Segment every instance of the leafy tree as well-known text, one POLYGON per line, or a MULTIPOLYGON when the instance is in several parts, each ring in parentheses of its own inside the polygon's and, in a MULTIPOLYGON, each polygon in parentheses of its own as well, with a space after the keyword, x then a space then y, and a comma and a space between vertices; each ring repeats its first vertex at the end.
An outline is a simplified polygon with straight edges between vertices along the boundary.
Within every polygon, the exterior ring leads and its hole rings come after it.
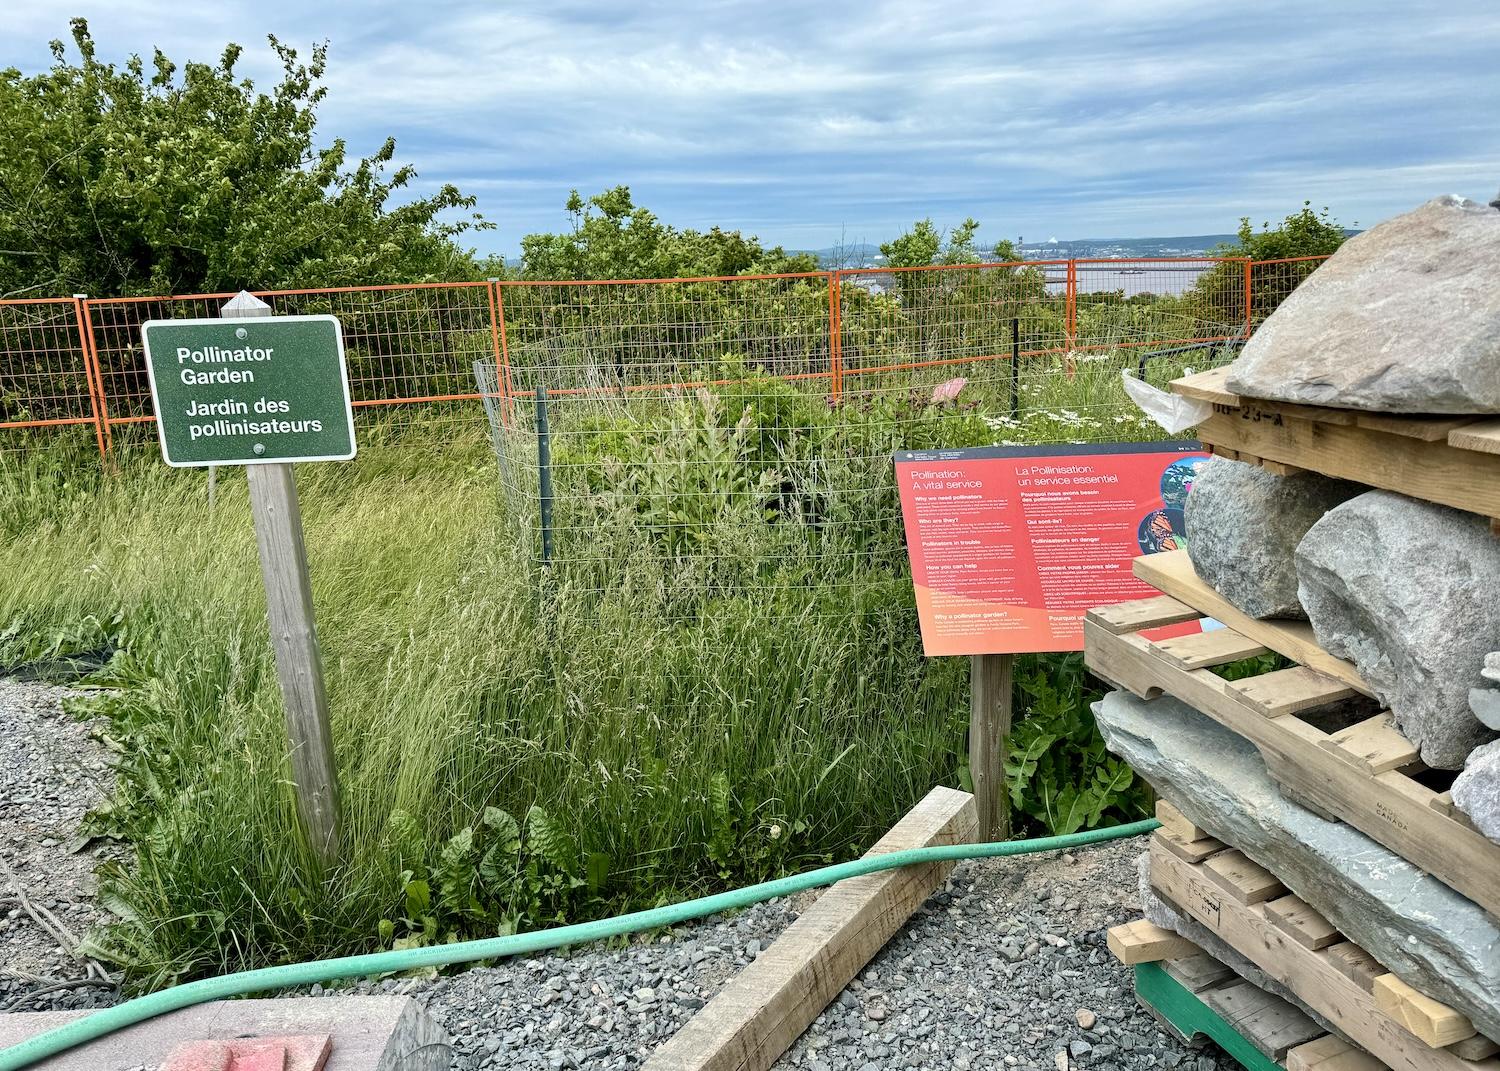
POLYGON ((661 221, 653 212, 634 203, 629 187, 621 185, 585 200, 573 189, 565 206, 573 222, 570 232, 560 234, 538 233, 522 237, 522 275, 532 279, 661 278, 804 272, 817 271, 816 258, 810 254, 789 253, 780 246, 767 248, 755 237, 715 227, 705 232, 676 228, 661 221))
POLYGON ((947 233, 936 228, 929 217, 916 222, 911 229, 889 242, 881 244, 880 249, 885 259, 886 266, 895 268, 972 263, 982 259, 975 242, 975 234, 981 225, 970 217, 947 233))
POLYGON ((1228 256, 1247 256, 1254 260, 1268 260, 1329 254, 1337 250, 1347 236, 1345 228, 1331 217, 1329 208, 1325 206, 1318 213, 1311 210, 1311 201, 1304 201, 1301 210, 1288 215, 1274 231, 1268 222, 1263 222, 1260 231, 1253 230, 1249 217, 1242 217, 1237 235, 1237 244, 1223 246, 1215 253, 1228 256))
POLYGON ((466 231, 492 226, 471 211, 475 200, 447 184, 432 196, 392 203, 416 178, 410 165, 390 169, 396 145, 389 139, 370 157, 351 160, 343 139, 315 148, 316 112, 325 95, 326 44, 316 47, 307 63, 273 36, 268 39, 282 67, 281 79, 266 93, 235 73, 241 46, 228 44, 217 63, 188 62, 182 69, 158 50, 148 64, 134 55, 121 67, 100 61, 85 19, 71 21, 76 62, 61 41, 52 42, 52 69, 29 77, 14 69, 0 70, 0 295, 86 292, 103 295, 266 287, 411 281, 472 273, 472 258, 453 241, 466 231))
MULTIPOLYGON (((1247 257, 1253 261, 1274 261, 1331 254, 1348 236, 1343 226, 1331 217, 1328 207, 1314 213, 1310 201, 1304 201, 1300 210, 1287 216, 1275 229, 1266 221, 1257 232, 1248 218, 1242 216, 1235 243, 1225 243, 1212 251, 1214 256, 1247 257)), ((1235 333, 1246 321, 1244 268, 1240 262, 1220 264, 1200 276, 1188 298, 1202 306, 1202 317, 1221 322, 1226 333, 1235 333)), ((1251 268, 1251 304, 1248 321, 1253 325, 1268 316, 1321 262, 1296 260, 1290 263, 1260 264, 1251 268)))

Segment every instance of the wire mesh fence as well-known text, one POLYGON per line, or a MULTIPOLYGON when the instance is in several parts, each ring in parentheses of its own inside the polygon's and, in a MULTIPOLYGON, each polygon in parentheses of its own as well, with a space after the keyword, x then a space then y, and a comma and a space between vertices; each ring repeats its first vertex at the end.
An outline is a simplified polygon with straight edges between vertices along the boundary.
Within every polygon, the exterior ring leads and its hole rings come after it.
POLYGON ((0 451, 24 450, 52 433, 76 434, 77 429, 89 429, 100 446, 97 389, 82 330, 82 305, 78 299, 0 300, 0 433, 0 451))
POLYGON ((799 605, 845 606, 903 575, 905 557, 890 458, 899 449, 1056 442, 1108 442, 1161 437, 1124 393, 1120 373, 1126 369, 1159 382, 1228 360, 1247 334, 1247 260, 1199 259, 1161 261, 1068 261, 875 270, 752 279, 563 284, 502 284, 503 353, 477 367, 481 391, 493 395, 489 407, 509 512, 530 555, 555 583, 596 592, 640 582, 699 601, 706 593, 799 591, 799 605))
MULTIPOLYGON (((441 436, 404 434, 412 427, 483 427, 485 393, 499 418, 535 421, 534 399, 545 390, 566 437, 571 413, 591 409, 603 429, 632 395, 654 396, 641 420, 660 419, 690 391, 745 391, 768 380, 830 403, 830 413, 866 409, 865 426, 901 427, 917 418, 882 412, 894 404, 928 407, 932 390, 948 380, 965 379, 958 398, 943 403, 1018 433, 1022 424, 1083 435, 1121 416, 1102 373, 1132 364, 1151 379, 1183 353, 1201 366, 1223 360, 1324 258, 1249 263, 1245 258, 1160 258, 1145 260, 1067 260, 692 279, 540 282, 501 281, 356 287, 263 293, 277 314, 332 313, 342 322, 362 440, 435 445, 441 436), (475 379, 476 360, 493 366, 493 390, 486 392, 475 379)), ((228 294, 160 297, 33 299, 0 302, 0 450, 26 449, 53 436, 91 434, 101 454, 131 441, 149 442, 154 421, 139 331, 148 318, 213 317, 228 294)))

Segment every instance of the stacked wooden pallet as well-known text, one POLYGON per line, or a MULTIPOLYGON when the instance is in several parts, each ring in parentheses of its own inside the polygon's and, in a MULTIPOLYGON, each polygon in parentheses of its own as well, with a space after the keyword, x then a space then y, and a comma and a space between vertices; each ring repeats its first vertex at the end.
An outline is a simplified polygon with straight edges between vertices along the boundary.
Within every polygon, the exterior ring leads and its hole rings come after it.
MULTIPOLYGON (((1134 572, 1163 595, 1092 611, 1085 622, 1086 661, 1097 675, 1144 699, 1169 694, 1255 745, 1285 797, 1329 819, 1347 823, 1500 918, 1500 846, 1475 831, 1444 790, 1454 775, 1425 768, 1416 749, 1383 713, 1329 734, 1302 717, 1312 710, 1371 691, 1352 665, 1323 651, 1306 622, 1257 620, 1238 611, 1196 575, 1185 552, 1139 558, 1134 572), (1225 628, 1169 639, 1150 638, 1153 627, 1211 616, 1225 628), (1226 679, 1216 669, 1274 652, 1290 666, 1226 679)), ((1339 1033, 1282 1046, 1306 1026, 1283 1010, 1251 1018, 1214 1015, 1226 1004, 1219 988, 1246 984, 1205 964, 1199 949, 1142 921, 1111 935, 1111 946, 1126 963, 1165 962, 1137 977, 1141 999, 1158 1010, 1206 1007, 1186 1017, 1209 1037, 1228 1028, 1262 1057, 1283 1067, 1500 1070, 1499 1046, 1456 1010, 1403 982, 1245 855, 1188 822, 1165 800, 1150 849, 1152 887, 1173 910, 1214 934, 1339 1033)), ((1177 393, 1213 403, 1214 411, 1198 432, 1215 453, 1286 474, 1312 470, 1488 516, 1500 526, 1500 420, 1404 417, 1248 401, 1223 389, 1221 369, 1174 383, 1177 393)))
POLYGON ((1228 366, 1176 380, 1171 387, 1179 395, 1212 404, 1213 414, 1199 426, 1198 437, 1218 455, 1263 466, 1282 475, 1311 470, 1487 516, 1500 527, 1500 420, 1492 417, 1396 415, 1262 401, 1240 397, 1226 388, 1228 366))

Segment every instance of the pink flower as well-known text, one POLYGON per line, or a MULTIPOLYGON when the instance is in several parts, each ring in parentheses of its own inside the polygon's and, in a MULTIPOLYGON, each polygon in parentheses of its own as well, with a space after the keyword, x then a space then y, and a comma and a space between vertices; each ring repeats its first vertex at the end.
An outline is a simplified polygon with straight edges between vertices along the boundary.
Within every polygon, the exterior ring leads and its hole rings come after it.
POLYGON ((958 377, 940 384, 933 389, 931 400, 932 404, 940 404, 955 401, 960 392, 967 384, 967 379, 963 377, 958 377))

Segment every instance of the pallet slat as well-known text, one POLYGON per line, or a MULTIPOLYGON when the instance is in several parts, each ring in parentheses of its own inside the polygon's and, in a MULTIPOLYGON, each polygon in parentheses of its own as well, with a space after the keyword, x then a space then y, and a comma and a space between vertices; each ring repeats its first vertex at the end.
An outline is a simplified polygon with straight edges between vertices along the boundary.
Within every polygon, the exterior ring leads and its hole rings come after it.
POLYGON ((1267 919, 1267 904, 1238 904, 1203 875, 1202 868, 1179 859, 1154 840, 1150 846, 1152 885, 1168 904, 1204 926, 1263 971, 1287 987, 1297 998, 1360 1046, 1391 1067, 1424 1071, 1500 1071, 1500 1062, 1492 1058, 1470 1061, 1445 1048, 1432 1048, 1380 1008, 1373 994, 1365 992, 1331 962, 1326 952, 1305 947, 1267 919))
POLYGON ((1253 904, 1279 898, 1287 892, 1275 875, 1237 850, 1229 850, 1204 861, 1204 873, 1240 903, 1253 904))
POLYGON ((1384 1012, 1432 1047, 1445 1047, 1474 1036, 1477 1032, 1468 1018, 1446 1004, 1424 995, 1392 974, 1385 974, 1374 979, 1372 993, 1377 1004, 1384 1012))
POLYGON ((1351 663, 1327 654, 1318 643, 1308 622, 1280 621, 1261 621, 1242 613, 1198 577, 1185 551, 1173 551, 1136 558, 1133 569, 1135 577, 1171 596, 1180 604, 1195 607, 1202 614, 1218 620, 1236 631, 1297 662, 1334 678, 1367 695, 1374 694, 1351 663))
POLYGON ((1120 604, 1096 608, 1087 612, 1086 617, 1112 633, 1131 632, 1193 620, 1202 616, 1199 612, 1173 598, 1164 595, 1156 597, 1120 604))
POLYGON ((1276 927, 1289 935, 1299 944, 1311 950, 1323 949, 1343 939, 1339 931, 1323 916, 1299 897, 1290 894, 1264 904, 1265 917, 1276 927))
POLYGON ((1123 964, 1128 965, 1189 957, 1201 952, 1196 945, 1175 933, 1156 926, 1143 918, 1133 922, 1116 926, 1106 932, 1108 950, 1123 964))
POLYGON ((1364 426, 1347 412, 1241 400, 1238 406, 1216 404, 1213 413, 1198 426, 1198 439, 1217 451, 1228 450, 1323 473, 1490 517, 1500 517, 1500 452, 1455 446, 1452 441, 1479 443, 1488 439, 1469 430, 1473 425, 1451 429, 1447 437, 1435 440, 1372 426, 1375 415, 1367 413, 1364 426))
POLYGON ((1303 666, 1295 666, 1230 683, 1231 691, 1253 709, 1267 717, 1298 713, 1353 697, 1360 694, 1347 683, 1303 666))
POLYGON ((1156 645, 1155 650, 1178 668, 1191 670, 1222 665, 1266 654, 1268 649, 1257 641, 1244 636, 1228 627, 1161 640, 1156 645))

